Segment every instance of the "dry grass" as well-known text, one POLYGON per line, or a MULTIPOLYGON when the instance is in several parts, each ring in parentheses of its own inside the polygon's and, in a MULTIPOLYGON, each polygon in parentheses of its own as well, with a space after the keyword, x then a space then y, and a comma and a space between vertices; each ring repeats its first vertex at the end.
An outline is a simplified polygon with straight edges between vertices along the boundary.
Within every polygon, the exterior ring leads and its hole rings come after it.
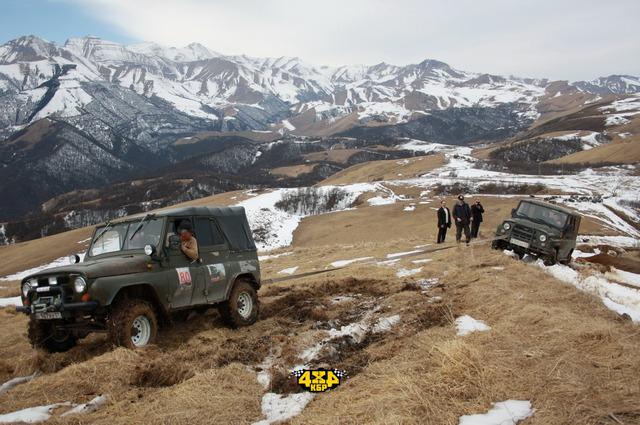
POLYGON ((564 163, 600 163, 604 162, 615 163, 623 163, 628 164, 640 162, 640 137, 636 136, 628 139, 619 139, 607 144, 604 144, 589 150, 579 152, 560 158, 548 162, 557 164, 564 163))
MULTIPOLYGON (((394 266, 383 266, 370 259, 330 273, 268 285, 260 291, 261 319, 252 327, 233 330, 224 326, 214 311, 161 330, 158 345, 137 351, 113 348, 104 335, 91 335, 67 353, 47 354, 33 350, 26 340, 26 317, 0 308, 0 382, 39 371, 41 376, 0 396, 0 413, 55 402, 85 402, 102 393, 109 397, 108 404, 96 412, 78 417, 54 418, 51 423, 152 424, 250 423, 262 418, 260 404, 264 389, 257 383, 255 371, 267 356, 273 356, 271 392, 286 393, 300 390, 288 374, 293 365, 300 363, 299 354, 325 337, 328 328, 399 314, 402 321, 387 334, 370 334, 360 343, 343 337, 330 343, 313 365, 346 369, 351 376, 340 388, 317 397, 293 423, 318 423, 330 420, 345 423, 414 423, 457 424, 460 415, 487 411, 492 402, 515 398, 531 400, 537 412, 528 424, 607 424, 612 412, 626 424, 640 423, 637 401, 640 397, 640 331, 605 308, 600 301, 551 278, 542 271, 488 249, 486 240, 467 248, 454 246, 450 232, 447 249, 401 260, 394 266), (487 322, 492 331, 458 338, 452 321, 464 313, 487 322), (438 278, 441 284, 424 292, 416 282, 424 278, 438 278), (423 267, 415 276, 398 278, 397 269, 423 267), (411 261, 427 258, 433 261, 417 265, 411 261), (348 301, 334 302, 339 295, 352 297, 348 301)), ((435 239, 435 204, 418 204, 415 212, 402 211, 407 202, 373 208, 363 205, 354 210, 306 218, 296 232, 293 246, 278 251, 293 253, 262 262, 264 278, 277 277, 280 270, 296 265, 300 272, 326 269, 332 261, 363 257, 385 258, 388 253, 408 251, 435 239)), ((483 196, 487 220, 480 232, 490 235, 517 200, 483 196)), ((26 247, 21 244, 3 249, 16 262, 26 255, 50 259, 55 240, 45 238, 26 247)), ((234 193, 196 201, 198 205, 242 200, 242 193, 234 193)), ((605 232, 596 221, 583 220, 583 233, 605 232)), ((61 234, 58 244, 73 245, 84 233, 61 234)), ((419 196, 417 189, 394 187, 395 192, 419 196)))
POLYGON ((302 164, 300 165, 288 166, 275 168, 271 170, 271 174, 291 177, 297 177, 303 174, 311 173, 315 167, 315 164, 302 164))
MULTIPOLYGON (((262 312, 260 321, 250 328, 232 330, 222 326, 216 313, 200 316, 162 331, 158 346, 138 351, 111 348, 103 335, 92 336, 68 353, 49 355, 31 350, 25 339, 26 318, 0 309, 0 337, 5 344, 0 348, 2 380, 40 370, 43 375, 4 394, 0 412, 60 401, 84 402, 102 393, 109 395, 109 404, 93 414, 75 418, 55 418, 52 423, 249 423, 261 418, 260 403, 263 392, 252 370, 269 354, 277 353, 270 390, 277 392, 299 391, 288 374, 301 351, 317 342, 323 335, 325 322, 338 326, 360 320, 375 305, 381 306, 373 318, 399 314, 402 322, 386 335, 372 335, 357 345, 347 339, 334 342, 339 350, 320 355, 318 365, 348 369, 351 376, 340 388, 317 397, 293 423, 317 423, 338 418, 340 423, 412 423, 457 424, 459 415, 486 411, 492 402, 511 398, 532 400, 537 413, 528 423, 605 423, 609 412, 633 424, 640 388, 636 378, 640 372, 640 333, 637 327, 619 319, 596 299, 578 292, 536 269, 481 246, 459 247, 401 260, 397 267, 377 266, 370 262, 321 275, 267 286, 261 292, 262 312), (452 320, 463 313, 486 321, 493 330, 464 337, 456 336, 452 320), (432 259, 419 274, 406 279, 395 276, 398 267, 417 267, 410 261, 426 257, 432 259), (423 293, 412 281, 424 278, 439 278, 442 285, 423 293), (352 301, 332 303, 336 295, 351 295, 352 301), (504 266, 503 272, 491 266, 504 266)), ((292 254, 263 262, 266 276, 298 262, 306 269, 322 269, 332 261, 362 256, 384 257, 388 253, 410 250, 418 238, 327 247, 291 247, 292 254)))
POLYGON ((356 153, 361 151, 358 149, 333 149, 329 150, 311 153, 303 156, 305 160, 313 162, 326 161, 340 163, 346 163, 350 157, 356 153))
POLYGON ((340 184, 346 184, 360 182, 368 182, 384 180, 406 179, 416 177, 443 165, 445 160, 441 154, 394 160, 386 160, 366 162, 352 166, 339 172, 319 183, 319 185, 340 184))
POLYGON ((293 423, 319 423, 339 416, 341 423, 412 423, 457 424, 460 415, 483 412, 489 409, 491 402, 513 399, 532 400, 536 415, 526 423, 539 424, 581 424, 612 423, 608 416, 612 412, 626 423, 640 423, 640 412, 637 406, 640 385, 635 378, 640 371, 640 359, 637 354, 640 332, 636 326, 620 320, 597 300, 558 282, 538 270, 495 253, 475 249, 463 268, 451 268, 443 280, 459 311, 485 321, 493 328, 488 332, 458 338, 451 327, 426 329, 406 341, 400 350, 373 364, 342 387, 315 400, 293 423), (505 264, 508 271, 501 273, 487 267, 492 264, 505 264))
MULTIPOLYGON (((365 203, 356 209, 324 215, 304 218, 294 234, 294 246, 302 247, 358 244, 358 243, 391 241, 401 239, 414 240, 418 243, 434 243, 437 235, 437 220, 435 208, 439 207, 437 199, 421 200, 427 204, 419 204, 419 198, 411 202, 399 202, 395 204, 371 207, 365 203), (416 204, 414 211, 404 211, 405 207, 412 203, 416 204)), ((488 196, 479 196, 486 212, 480 230, 481 235, 492 236, 498 224, 510 216, 510 212, 522 197, 505 198, 488 196)), ((593 217, 583 217, 580 230, 581 234, 618 234, 593 217)), ((417 197, 421 189, 392 186, 395 193, 417 197)), ((448 240, 454 240, 455 229, 450 229, 447 235, 448 240)), ((454 196, 445 197, 450 208, 454 205, 454 196)))

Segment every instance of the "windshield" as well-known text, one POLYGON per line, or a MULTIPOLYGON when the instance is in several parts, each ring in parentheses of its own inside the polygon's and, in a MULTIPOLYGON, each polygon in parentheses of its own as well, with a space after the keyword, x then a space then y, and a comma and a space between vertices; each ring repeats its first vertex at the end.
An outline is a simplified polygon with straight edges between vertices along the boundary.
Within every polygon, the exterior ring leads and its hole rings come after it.
POLYGON ((528 202, 521 202, 514 214, 518 217, 523 217, 539 223, 546 224, 560 229, 564 228, 569 215, 563 212, 540 205, 528 202))
POLYGON ((94 256, 107 253, 130 250, 143 249, 145 245, 149 244, 157 247, 160 240, 163 227, 163 219, 152 219, 144 222, 142 227, 134 235, 134 231, 138 228, 140 221, 125 222, 101 227, 97 229, 89 250, 90 256, 94 256))

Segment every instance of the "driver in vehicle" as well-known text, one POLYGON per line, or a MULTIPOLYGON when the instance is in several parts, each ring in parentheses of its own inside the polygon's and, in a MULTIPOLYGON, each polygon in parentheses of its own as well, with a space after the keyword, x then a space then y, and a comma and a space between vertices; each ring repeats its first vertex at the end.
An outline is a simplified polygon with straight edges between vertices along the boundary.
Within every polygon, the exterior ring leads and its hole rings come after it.
POLYGON ((179 230, 181 241, 180 248, 183 253, 193 262, 197 261, 199 257, 197 241, 193 234, 193 229, 191 223, 188 221, 183 221, 180 225, 180 230, 179 230))

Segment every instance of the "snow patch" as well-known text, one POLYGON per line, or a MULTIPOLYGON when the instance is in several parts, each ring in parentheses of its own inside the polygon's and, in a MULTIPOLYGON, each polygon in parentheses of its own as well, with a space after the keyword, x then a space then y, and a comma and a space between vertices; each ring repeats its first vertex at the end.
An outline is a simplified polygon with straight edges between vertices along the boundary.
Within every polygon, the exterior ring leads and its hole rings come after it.
POLYGON ((278 272, 280 274, 292 275, 296 272, 299 267, 297 266, 293 267, 292 267, 284 269, 278 272))
POLYGON ((306 392, 284 395, 268 392, 263 396, 261 404, 262 412, 266 419, 254 423, 253 425, 269 425, 276 422, 286 421, 300 414, 308 404, 314 397, 313 393, 306 392))
POLYGON ((392 197, 388 197, 376 196, 378 197, 373 197, 367 200, 368 204, 371 206, 376 206, 387 205, 395 203, 396 201, 397 200, 392 197))
POLYGON ((8 307, 13 306, 21 306, 22 304, 22 300, 20 296, 15 296, 17 297, 0 298, 0 308, 8 307))
POLYGON ((473 332, 480 331, 487 331, 491 329, 486 323, 480 320, 477 320, 468 315, 463 315, 465 316, 458 317, 455 322, 457 329, 457 335, 461 336, 465 336, 473 332))
POLYGON ((422 266, 418 268, 412 269, 406 269, 402 268, 396 273, 397 277, 401 278, 410 276, 414 275, 418 273, 422 270, 422 266))
POLYGON ((640 323, 640 290, 629 288, 615 283, 608 280, 602 275, 594 275, 582 277, 579 272, 565 265, 557 264, 550 266, 545 266, 543 262, 538 260, 535 264, 557 279, 570 284, 583 291, 599 296, 607 307, 620 315, 627 314, 634 323, 640 323))
POLYGON ((502 402, 494 403, 493 406, 487 413, 461 416, 459 420, 459 425, 514 425, 523 420, 532 416, 535 411, 532 407, 530 401, 514 400, 509 400, 502 402))
POLYGON ((605 273, 605 277, 619 282, 638 287, 640 290, 640 274, 638 274, 617 269, 615 267, 611 267, 611 271, 605 273))
POLYGON ((331 267, 337 268, 346 266, 353 263, 368 260, 374 258, 372 257, 359 257, 361 258, 357 258, 348 260, 340 260, 330 263, 331 267))
POLYGON ((414 250, 412 251, 402 252, 387 254, 386 258, 390 259, 393 258, 401 257, 422 252, 421 250, 414 250))
POLYGON ((260 261, 264 261, 285 256, 291 255, 294 252, 283 252, 285 253, 258 256, 258 260, 260 261))
POLYGON ((386 332, 390 330, 395 325, 400 322, 400 315, 396 314, 388 317, 382 317, 374 324, 372 328, 372 332, 377 333, 386 332))
POLYGON ((412 263, 415 264, 422 264, 427 263, 432 261, 432 259, 421 259, 417 260, 413 260, 412 263))
MULTIPOLYGON (((5 277, 0 277, 0 281, 10 281, 21 280, 28 276, 50 268, 68 265, 70 264, 68 258, 69 257, 61 257, 56 259, 49 263, 29 269, 9 275, 3 276, 5 277)), ((81 259, 83 258, 84 254, 82 254, 81 259)))
POLYGON ((34 379, 39 374, 35 373, 34 374, 22 377, 17 377, 10 380, 4 383, 0 386, 0 395, 8 391, 14 387, 21 384, 28 382, 34 379))
POLYGON ((85 414, 93 412, 97 410, 101 407, 105 405, 107 401, 106 395, 99 395, 90 401, 84 404, 80 404, 74 407, 61 415, 63 417, 71 415, 81 414, 85 414))
POLYGON ((0 415, 0 423, 14 423, 18 422, 23 423, 36 423, 46 421, 51 418, 55 409, 65 406, 70 406, 70 403, 57 403, 55 404, 32 407, 9 413, 0 415))

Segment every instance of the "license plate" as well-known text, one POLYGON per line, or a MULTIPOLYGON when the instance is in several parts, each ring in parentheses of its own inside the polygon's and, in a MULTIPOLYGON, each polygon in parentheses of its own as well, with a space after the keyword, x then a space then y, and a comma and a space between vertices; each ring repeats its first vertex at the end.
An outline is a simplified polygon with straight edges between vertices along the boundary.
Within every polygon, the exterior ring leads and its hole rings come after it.
POLYGON ((49 292, 49 287, 37 287, 36 290, 36 292, 40 293, 41 292, 49 292))
POLYGON ((59 319, 63 318, 61 312, 39 312, 41 313, 36 313, 36 319, 41 320, 45 320, 59 319))
POLYGON ((527 242, 522 241, 517 239, 511 238, 510 241, 511 244, 526 248, 529 248, 530 244, 527 242))

